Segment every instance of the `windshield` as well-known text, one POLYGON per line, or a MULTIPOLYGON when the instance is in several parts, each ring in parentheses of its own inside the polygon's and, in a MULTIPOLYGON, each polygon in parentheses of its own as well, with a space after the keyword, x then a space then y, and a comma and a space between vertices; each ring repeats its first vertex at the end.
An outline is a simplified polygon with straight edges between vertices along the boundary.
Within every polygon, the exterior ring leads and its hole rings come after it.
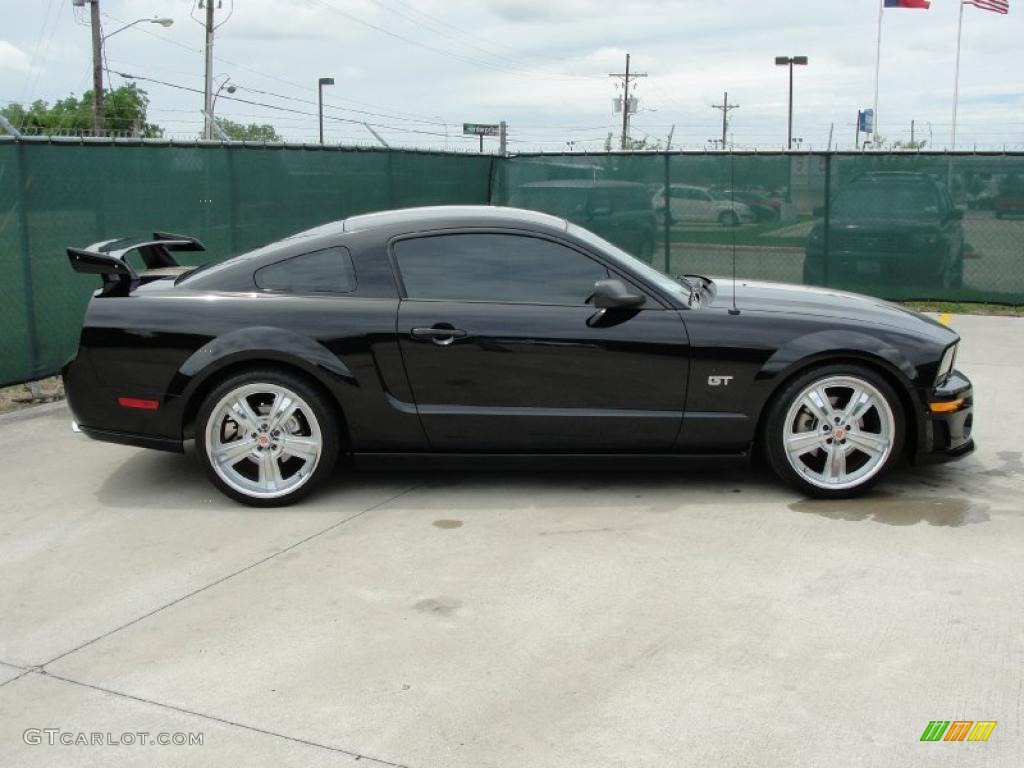
POLYGON ((874 183, 851 186, 845 189, 835 200, 832 215, 861 218, 877 217, 882 218, 903 218, 937 216, 939 212, 939 197, 937 191, 928 184, 886 183, 874 183))
POLYGON ((574 188, 556 187, 536 187, 534 188, 521 188, 513 192, 509 205, 540 211, 565 218, 577 215, 584 209, 588 191, 574 188))
POLYGON ((685 304, 689 304, 691 293, 688 288, 676 280, 646 264, 618 247, 588 230, 573 224, 569 223, 567 229, 568 233, 617 262, 629 271, 639 276, 648 282, 657 286, 663 291, 685 304))

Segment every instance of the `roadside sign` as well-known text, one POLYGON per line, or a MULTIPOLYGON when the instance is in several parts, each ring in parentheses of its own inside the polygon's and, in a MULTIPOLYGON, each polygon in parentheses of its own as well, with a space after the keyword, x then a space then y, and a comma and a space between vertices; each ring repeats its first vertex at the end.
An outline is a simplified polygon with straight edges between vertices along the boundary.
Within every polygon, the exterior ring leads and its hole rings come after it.
POLYGON ((498 136, 500 132, 500 124, 485 124, 463 123, 463 135, 488 136, 498 136))

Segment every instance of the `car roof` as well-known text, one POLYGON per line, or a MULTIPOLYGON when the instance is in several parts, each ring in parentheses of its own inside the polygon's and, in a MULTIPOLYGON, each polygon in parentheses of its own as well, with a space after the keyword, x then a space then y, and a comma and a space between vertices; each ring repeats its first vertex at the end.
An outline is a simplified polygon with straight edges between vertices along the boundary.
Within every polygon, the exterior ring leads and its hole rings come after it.
POLYGON ((567 179, 569 180, 551 180, 530 182, 520 185, 519 189, 558 188, 583 188, 587 189, 598 188, 646 189, 645 185, 640 183, 624 181, 608 180, 567 179))
POLYGON ((853 178, 851 183, 864 182, 923 182, 931 184, 937 183, 933 177, 924 173, 909 171, 870 171, 862 174, 853 178))
POLYGON ((527 226, 553 229, 564 232, 568 227, 565 219, 541 212, 519 208, 483 205, 450 205, 417 207, 357 215, 310 231, 317 234, 364 231, 381 228, 391 229, 404 228, 478 226, 527 226), (329 229, 339 225, 341 229, 329 229))

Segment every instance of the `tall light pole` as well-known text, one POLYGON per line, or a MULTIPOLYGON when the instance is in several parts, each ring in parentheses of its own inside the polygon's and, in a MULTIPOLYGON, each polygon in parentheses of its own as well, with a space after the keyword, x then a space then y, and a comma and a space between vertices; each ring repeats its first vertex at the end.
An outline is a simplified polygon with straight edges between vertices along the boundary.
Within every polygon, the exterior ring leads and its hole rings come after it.
POLYGON ((793 69, 794 65, 802 66, 808 64, 808 57, 804 56, 779 56, 774 59, 777 66, 789 66, 789 87, 788 110, 788 148, 792 150, 793 140, 793 69))
POLYGON ((214 93, 211 101, 210 112, 204 116, 208 119, 211 129, 211 138, 215 132, 221 139, 225 138, 223 130, 216 125, 215 113, 216 101, 222 91, 225 90, 230 94, 234 93, 238 90, 238 86, 230 82, 231 78, 225 75, 223 80, 214 93))
MULTIPOLYGON (((99 0, 87 0, 90 4, 90 10, 93 62, 94 131, 99 136, 105 129, 105 104, 103 78, 103 45, 108 38, 134 25, 145 22, 159 24, 165 27, 169 27, 175 22, 171 18, 142 18, 129 23, 105 35, 101 31, 99 0)), ((84 1, 74 3, 80 6, 84 1)))
POLYGON ((334 79, 329 77, 321 77, 318 81, 318 107, 319 129, 319 141, 322 146, 324 143, 323 116, 323 87, 326 85, 334 85, 334 79))

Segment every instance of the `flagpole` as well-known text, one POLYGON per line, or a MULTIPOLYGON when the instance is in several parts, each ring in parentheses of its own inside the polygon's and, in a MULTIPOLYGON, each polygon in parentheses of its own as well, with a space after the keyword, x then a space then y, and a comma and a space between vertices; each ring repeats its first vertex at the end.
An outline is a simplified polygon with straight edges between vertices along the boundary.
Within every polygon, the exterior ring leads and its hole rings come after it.
POLYGON ((956 147, 956 136, 958 105, 958 89, 961 45, 962 33, 962 26, 964 11, 964 1, 960 0, 956 56, 954 87, 952 118, 951 151, 955 151, 956 147))
POLYGON ((872 143, 874 144, 878 136, 878 112, 879 90, 880 65, 881 47, 882 24, 884 4, 884 0, 879 0, 879 7, 877 31, 876 65, 872 128, 872 143))

